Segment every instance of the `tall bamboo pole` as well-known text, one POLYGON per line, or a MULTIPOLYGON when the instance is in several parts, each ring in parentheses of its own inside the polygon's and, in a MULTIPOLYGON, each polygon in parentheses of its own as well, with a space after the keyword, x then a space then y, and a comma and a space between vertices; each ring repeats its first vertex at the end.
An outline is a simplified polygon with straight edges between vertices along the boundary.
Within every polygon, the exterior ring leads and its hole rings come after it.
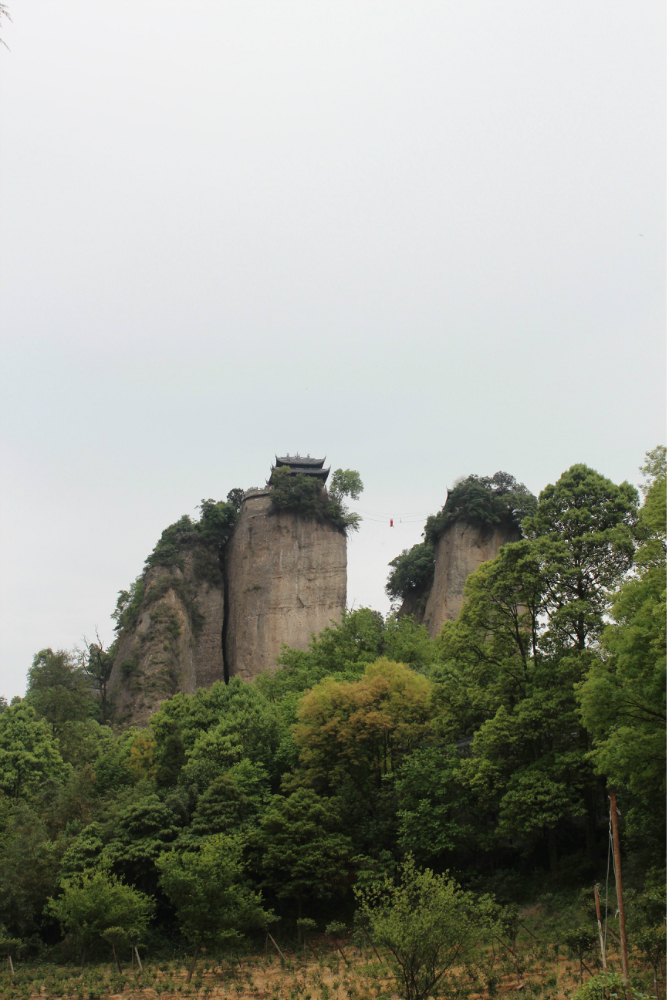
POLYGON ((614 790, 610 790, 610 807, 615 868, 615 875, 620 927, 621 953, 623 978, 627 982, 629 978, 628 955, 622 883, 620 849, 618 826, 618 818, 616 800, 616 794, 614 790))

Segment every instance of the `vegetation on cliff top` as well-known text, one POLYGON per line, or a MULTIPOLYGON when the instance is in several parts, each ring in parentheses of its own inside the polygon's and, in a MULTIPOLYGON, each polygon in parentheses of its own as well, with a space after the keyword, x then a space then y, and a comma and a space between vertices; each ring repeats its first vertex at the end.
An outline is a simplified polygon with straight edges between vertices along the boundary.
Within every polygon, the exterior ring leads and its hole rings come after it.
POLYGON ((200 516, 198 521, 193 521, 187 514, 164 530, 152 553, 146 558, 146 566, 182 566, 183 550, 199 542, 206 544, 221 551, 232 534, 239 513, 238 490, 233 490, 228 494, 227 501, 216 501, 212 499, 203 499, 199 506, 200 516))
POLYGON ((471 475, 456 482, 452 490, 448 492, 446 503, 440 512, 427 518, 425 533, 426 541, 434 544, 447 528, 456 521, 463 520, 473 524, 519 526, 524 518, 535 512, 537 500, 524 484, 518 483, 514 477, 504 472, 498 472, 490 477, 471 475))
POLYGON ((536 510, 537 500, 524 484, 517 483, 516 479, 507 473, 497 472, 491 477, 469 476, 458 481, 448 493, 446 503, 439 513, 428 517, 424 533, 425 541, 403 551, 388 564, 393 569, 389 575, 385 590, 390 598, 404 600, 410 596, 427 594, 432 585, 435 565, 435 547, 439 538, 450 525, 460 520, 479 525, 497 525, 514 526, 520 530, 521 521, 536 510))
MULTIPOLYGON (((184 553, 194 548, 198 549, 194 563, 195 577, 214 583, 221 578, 220 560, 225 546, 234 529, 242 501, 243 491, 236 489, 228 493, 226 502, 203 498, 199 506, 200 516, 195 522, 186 514, 164 530, 150 555, 146 558, 144 573, 133 582, 128 589, 119 592, 116 607, 112 615, 117 635, 136 626, 147 599, 156 600, 160 593, 154 589, 148 591, 145 584, 145 571, 158 566, 182 569, 184 565, 184 553), (207 550, 210 558, 206 558, 203 550, 207 550)), ((178 580, 173 580, 174 586, 178 587, 178 580)))
POLYGON ((291 475, 289 467, 285 466, 273 471, 271 481, 272 487, 271 496, 272 510, 277 511, 290 511, 304 517, 330 524, 344 533, 358 529, 361 520, 360 516, 348 510, 344 502, 346 497, 357 499, 363 490, 363 484, 357 471, 338 469, 334 472, 328 489, 317 480, 306 475, 291 475))

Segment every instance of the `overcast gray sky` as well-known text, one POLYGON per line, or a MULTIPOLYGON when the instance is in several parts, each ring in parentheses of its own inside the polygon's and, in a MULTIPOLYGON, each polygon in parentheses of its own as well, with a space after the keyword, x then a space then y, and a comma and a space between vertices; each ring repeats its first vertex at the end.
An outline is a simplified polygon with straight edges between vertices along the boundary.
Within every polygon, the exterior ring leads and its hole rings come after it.
POLYGON ((616 481, 638 481, 643 452, 664 440, 664 65, 663 3, 650 0, 441 0, 437 1, 289 0, 8 0, 13 21, 3 32, 11 51, 0 50, 2 246, 2 452, 1 695, 22 694, 33 653, 46 646, 69 648, 98 629, 108 641, 117 591, 133 580, 163 528, 201 501, 265 481, 274 453, 301 451, 359 470, 367 488, 358 506, 375 512, 349 544, 349 601, 388 610, 384 589, 389 558, 420 539, 424 514, 439 508, 456 476, 508 470, 537 492, 574 462, 586 462, 616 481))

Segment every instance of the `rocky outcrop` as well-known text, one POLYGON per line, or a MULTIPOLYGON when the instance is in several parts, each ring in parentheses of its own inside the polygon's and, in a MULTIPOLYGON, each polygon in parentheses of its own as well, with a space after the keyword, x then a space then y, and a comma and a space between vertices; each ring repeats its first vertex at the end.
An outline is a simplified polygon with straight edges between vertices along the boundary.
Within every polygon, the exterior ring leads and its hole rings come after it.
POLYGON ((430 590, 422 592, 411 592, 404 598, 397 612, 397 617, 400 618, 411 615, 415 624, 422 624, 424 620, 425 611, 428 600, 430 594, 430 590))
POLYGON ((121 635, 117 654, 110 678, 109 689, 114 706, 116 722, 121 725, 144 725, 162 701, 179 691, 191 694, 199 687, 210 687, 215 681, 224 679, 222 638, 224 615, 224 584, 217 554, 199 544, 183 552, 180 566, 156 566, 148 569, 143 578, 144 594, 136 624, 121 635))
POLYGON ((445 621, 450 621, 457 618, 463 604, 465 580, 483 563, 496 557, 502 545, 519 540, 520 530, 513 526, 481 525, 459 520, 446 529, 437 542, 434 581, 426 606, 423 621, 433 639, 438 635, 445 621))
POLYGON ((347 579, 346 535, 330 525, 286 511, 272 512, 269 491, 257 491, 245 498, 234 534, 227 548, 225 563, 227 610, 225 653, 227 674, 249 680, 265 670, 274 670, 282 644, 305 651, 312 633, 318 633, 333 620, 339 621, 345 608, 347 579))

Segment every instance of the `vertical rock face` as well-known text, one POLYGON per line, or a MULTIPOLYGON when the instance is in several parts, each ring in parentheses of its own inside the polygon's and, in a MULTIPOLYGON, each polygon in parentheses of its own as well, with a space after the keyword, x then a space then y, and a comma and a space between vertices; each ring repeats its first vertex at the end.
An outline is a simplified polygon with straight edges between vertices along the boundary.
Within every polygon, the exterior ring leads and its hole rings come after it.
POLYGON ((445 621, 456 620, 463 604, 465 581, 481 564, 496 557, 502 545, 519 540, 521 532, 515 527, 488 525, 478 525, 459 520, 446 529, 437 542, 434 581, 426 606, 423 620, 432 639, 438 635, 445 621))
POLYGON ((109 690, 114 703, 117 722, 122 725, 144 725, 162 701, 179 691, 191 694, 199 687, 210 687, 215 681, 224 679, 222 640, 224 613, 224 586, 217 556, 199 545, 184 553, 181 567, 156 566, 148 570, 143 578, 144 594, 136 624, 122 635, 109 683, 109 690))
POLYGON ((416 624, 423 624, 426 606, 430 594, 430 590, 425 592, 416 592, 408 594, 403 600, 397 613, 397 617, 401 618, 408 615, 412 616, 413 620, 416 624))
POLYGON ((296 649, 307 649, 311 634, 319 632, 334 620, 340 620, 346 601, 347 569, 346 536, 333 527, 286 511, 272 513, 270 497, 266 491, 259 491, 245 499, 234 534, 227 548, 226 563, 227 612, 225 657, 228 674, 250 680, 266 669, 273 670, 283 642, 296 649))

